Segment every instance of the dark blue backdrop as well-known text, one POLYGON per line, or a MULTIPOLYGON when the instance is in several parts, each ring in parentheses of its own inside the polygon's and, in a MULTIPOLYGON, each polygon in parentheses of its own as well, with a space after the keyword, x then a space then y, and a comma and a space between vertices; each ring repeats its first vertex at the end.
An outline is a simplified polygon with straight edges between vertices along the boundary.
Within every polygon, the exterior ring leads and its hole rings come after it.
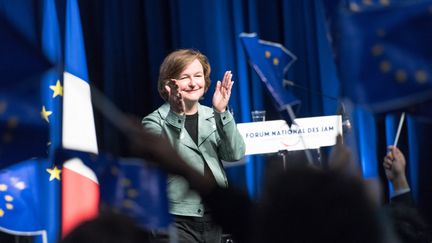
MULTIPOLYGON (((430 47, 432 23, 432 0, 401 1, 324 0, 205 0, 107 0, 101 1, 79 0, 87 57, 89 83, 94 84, 125 112, 134 115, 138 120, 158 107, 163 102, 156 91, 158 68, 165 55, 178 48, 197 48, 208 56, 212 65, 212 83, 209 94, 202 102, 209 106, 215 82, 227 70, 232 70, 236 82, 230 104, 237 122, 250 122, 250 110, 265 109, 269 120, 282 118, 272 104, 270 95, 249 65, 238 37, 241 32, 256 32, 260 39, 281 43, 298 57, 285 77, 298 86, 276 91, 281 93, 292 92, 302 101, 296 112, 297 117, 331 115, 338 114, 342 96, 357 102, 350 110, 349 102, 343 100, 346 107, 344 118, 350 119, 354 128, 345 134, 345 142, 351 147, 365 179, 381 179, 385 196, 389 192, 382 168, 381 162, 388 145, 393 143, 401 110, 408 113, 398 145, 406 155, 408 178, 414 198, 425 215, 432 220, 432 167, 432 152, 430 138, 432 134, 432 52, 430 47)), ((39 93, 40 86, 49 84, 40 80, 54 81, 63 68, 61 53, 78 53, 77 48, 65 44, 65 1, 17 0, 0 0, 0 168, 15 168, 13 164, 34 156, 46 156, 46 136, 56 136, 61 122, 51 119, 49 129, 39 116, 44 97, 54 100, 50 92, 39 93), (42 78, 33 76, 52 66, 56 66, 42 78), (55 21, 54 13, 58 13, 59 29, 55 21)), ((271 165, 281 168, 281 159, 273 155, 247 156, 244 164, 227 168, 230 184, 245 189, 254 198, 259 198, 262 192, 263 178, 271 165)), ((99 151, 127 155, 127 148, 123 136, 96 111, 99 151)), ((56 214, 50 214, 46 226, 52 228, 50 237, 55 237, 57 225, 48 221, 57 220, 56 214)), ((53 152, 59 140, 51 139, 49 152, 53 152)), ((13 178, 2 169, 5 181, 13 178)), ((46 208, 54 212, 57 206, 46 204, 46 208)), ((58 110, 61 101, 57 98, 53 107, 58 110)), ((3 220, 14 223, 11 214, 3 220)), ((48 175, 39 163, 44 176, 48 175)), ((42 197, 53 203, 58 201, 42 197)), ((27 199, 15 197, 14 201, 27 199)), ((327 149, 323 149, 324 161, 327 149)))
MULTIPOLYGON (((250 109, 267 109, 267 120, 280 119, 280 114, 276 112, 262 83, 248 65, 238 37, 241 32, 256 32, 261 39, 280 43, 295 54, 298 58, 289 71, 288 78, 307 90, 293 88, 292 92, 300 99, 302 103, 296 115, 300 117, 326 115, 333 115, 337 113, 340 82, 350 85, 350 80, 338 80, 338 72, 333 60, 334 55, 329 43, 329 35, 326 18, 334 12, 337 1, 324 1, 330 8, 326 15, 321 1, 309 0, 290 1, 274 0, 174 0, 144 1, 139 0, 121 1, 116 0, 94 1, 81 1, 80 3, 86 41, 90 79, 124 111, 142 117, 157 108, 163 102, 156 90, 158 68, 165 55, 177 48, 197 48, 209 57, 212 67, 211 86, 204 102, 207 106, 211 100, 211 94, 216 80, 220 79, 225 70, 232 70, 235 82, 233 94, 230 102, 237 122, 250 122, 250 109)), ((408 130, 405 128, 400 143, 409 161, 409 175, 415 194, 416 199, 430 216, 432 211, 424 206, 432 201, 430 163, 432 155, 430 142, 424 139, 432 131, 430 122, 410 116, 408 130)), ((359 133, 357 140, 359 162, 366 176, 383 178, 381 163, 386 147, 385 132, 385 120, 383 115, 373 115, 366 111, 358 111, 352 115, 355 131, 359 133)), ((248 157, 245 165, 227 169, 232 184, 247 189, 253 197, 259 196, 262 178, 266 168, 265 156, 248 157)), ((123 151, 121 138, 100 116, 97 123, 101 149, 123 151)))
MULTIPOLYGON (((336 113, 337 101, 331 98, 325 98, 314 93, 322 92, 337 98, 338 88, 331 54, 325 34, 322 5, 316 5, 315 1, 274 1, 270 4, 265 1, 198 1, 194 0, 180 1, 131 1, 105 1, 101 2, 81 1, 91 80, 124 111, 143 117, 161 104, 162 100, 156 91, 156 85, 159 66, 166 54, 177 48, 197 48, 208 56, 212 66, 212 84, 203 103, 210 104, 212 91, 216 80, 220 79, 225 70, 233 70, 235 85, 230 105, 233 109, 237 122, 250 122, 250 109, 267 109, 267 119, 276 119, 280 118, 269 98, 269 94, 257 76, 249 67, 238 36, 242 32, 256 32, 261 39, 280 43, 293 52, 298 58, 288 73, 288 79, 294 81, 299 85, 314 91, 313 94, 303 90, 293 90, 302 102, 297 116, 331 115, 336 113)), ((264 165, 261 157, 248 158, 250 163, 237 169, 230 169, 230 174, 235 173, 239 185, 248 187, 252 195, 258 192, 258 187, 264 165)), ((121 149, 121 140, 104 121, 100 119, 99 128, 100 145, 110 149, 121 149)))

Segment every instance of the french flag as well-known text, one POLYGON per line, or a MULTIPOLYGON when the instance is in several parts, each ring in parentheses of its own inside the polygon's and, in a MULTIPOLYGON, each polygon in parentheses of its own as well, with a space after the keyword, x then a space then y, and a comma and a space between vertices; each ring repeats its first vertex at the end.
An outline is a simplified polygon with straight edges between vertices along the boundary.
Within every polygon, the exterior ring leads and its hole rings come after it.
MULTIPOLYGON (((66 19, 64 55, 64 67, 63 80, 64 84, 63 97, 62 134, 62 145, 63 149, 72 150, 97 154, 98 150, 95 128, 92 106, 84 43, 79 11, 77 0, 67 0, 66 5, 66 19)), ((75 158, 64 162, 62 172, 62 237, 65 236, 78 225, 84 221, 94 218, 98 215, 99 197, 100 197, 99 184, 95 173, 78 158, 75 158)))

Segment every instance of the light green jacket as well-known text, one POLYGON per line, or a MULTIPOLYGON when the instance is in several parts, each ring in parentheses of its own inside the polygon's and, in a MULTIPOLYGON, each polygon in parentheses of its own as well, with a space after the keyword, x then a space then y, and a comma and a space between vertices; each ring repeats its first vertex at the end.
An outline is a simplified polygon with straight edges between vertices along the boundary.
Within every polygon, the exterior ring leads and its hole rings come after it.
MULTIPOLYGON (((214 176, 215 180, 220 186, 224 187, 228 186, 227 178, 221 160, 228 161, 236 161, 241 159, 245 153, 245 144, 237 128, 232 115, 229 111, 219 113, 208 107, 199 105, 198 110, 198 144, 197 146, 184 127, 185 117, 170 111, 170 107, 167 102, 142 120, 142 124, 147 131, 166 137, 186 162, 198 171, 204 174, 204 163, 207 163, 214 176)), ((204 213, 204 206, 199 195, 194 191, 189 189, 188 184, 184 178, 176 175, 168 175, 168 197, 170 201, 170 213, 177 215, 190 216, 196 216, 201 217, 204 213)))

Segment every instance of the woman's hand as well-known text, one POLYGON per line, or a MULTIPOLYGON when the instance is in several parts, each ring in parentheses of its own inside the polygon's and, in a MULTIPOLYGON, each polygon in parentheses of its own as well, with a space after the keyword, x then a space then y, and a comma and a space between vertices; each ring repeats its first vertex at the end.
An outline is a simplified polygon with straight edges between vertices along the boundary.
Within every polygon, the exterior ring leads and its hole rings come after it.
POLYGON ((170 105, 171 110, 176 113, 179 114, 183 115, 185 110, 185 107, 182 95, 177 84, 177 80, 173 79, 171 79, 166 83, 165 88, 168 93, 168 102, 170 105))
POLYGON ((223 78, 222 82, 218 80, 216 86, 212 101, 213 105, 213 108, 218 112, 223 112, 225 111, 229 101, 231 93, 231 90, 234 82, 231 80, 232 76, 232 75, 231 71, 226 71, 223 78))

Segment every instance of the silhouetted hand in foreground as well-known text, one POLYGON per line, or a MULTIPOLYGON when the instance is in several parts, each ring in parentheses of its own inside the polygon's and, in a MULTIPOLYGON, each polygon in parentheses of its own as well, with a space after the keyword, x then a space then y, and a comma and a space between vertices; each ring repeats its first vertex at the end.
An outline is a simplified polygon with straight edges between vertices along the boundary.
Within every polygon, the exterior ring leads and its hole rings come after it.
POLYGON ((354 162, 352 158, 352 154, 349 148, 343 144, 343 140, 341 135, 338 135, 336 144, 333 148, 329 157, 329 167, 330 169, 350 176, 361 177, 361 173, 358 167, 354 162))

